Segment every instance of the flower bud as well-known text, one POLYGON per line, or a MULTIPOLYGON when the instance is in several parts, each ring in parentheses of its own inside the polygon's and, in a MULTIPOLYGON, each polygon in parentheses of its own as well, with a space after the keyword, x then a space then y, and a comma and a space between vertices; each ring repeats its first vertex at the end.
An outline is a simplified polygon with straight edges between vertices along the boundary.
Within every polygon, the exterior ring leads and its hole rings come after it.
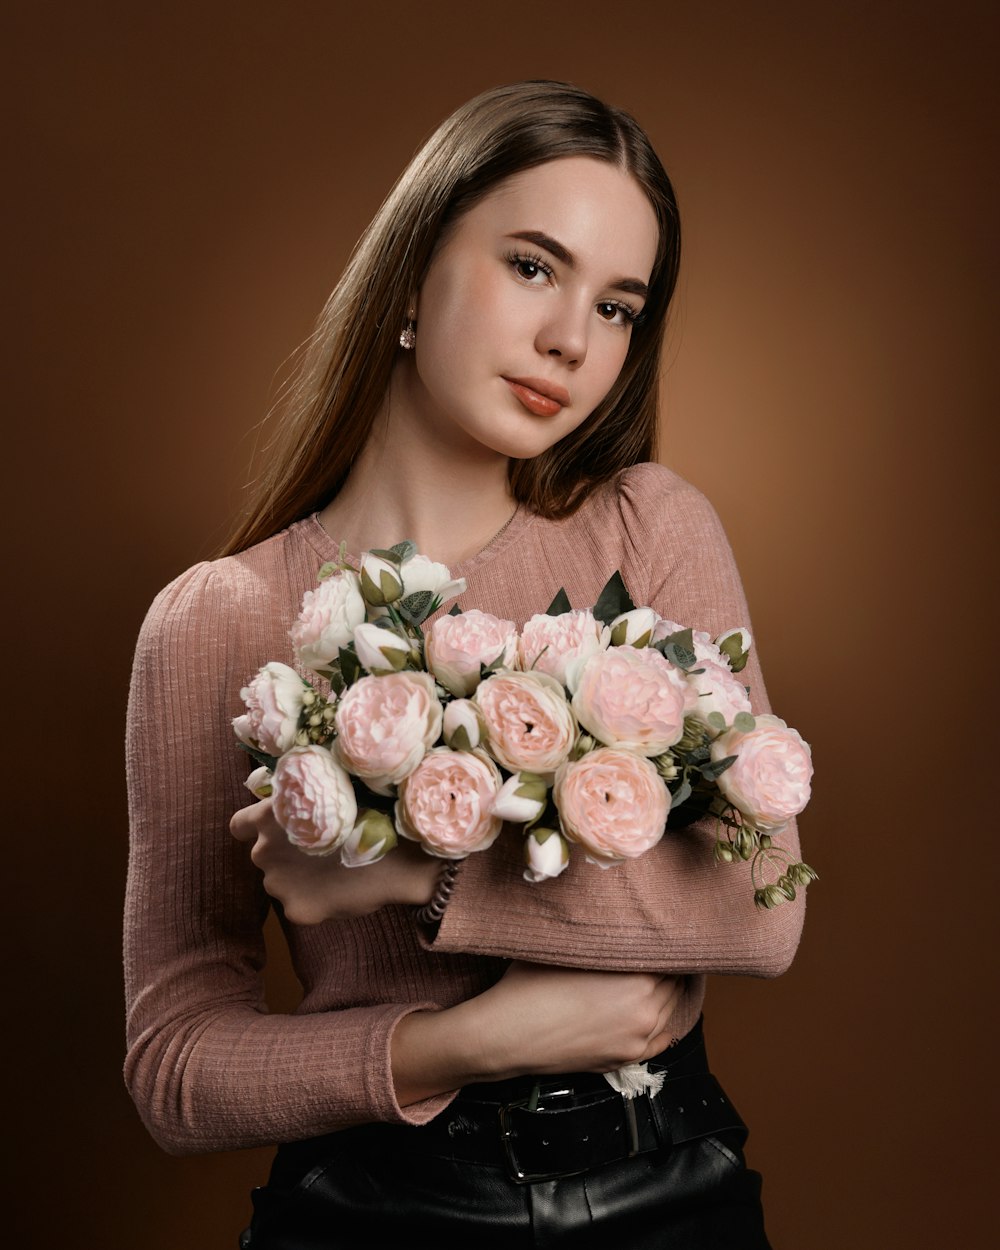
POLYGON ((536 828, 526 837, 524 853, 527 867, 523 875, 526 881, 535 883, 558 876, 563 872, 569 862, 569 847, 567 842, 557 831, 546 828, 536 828))
POLYGON ((715 644, 729 660, 732 673, 739 672, 745 667, 752 644, 752 637, 749 629, 744 626, 731 629, 720 635, 715 640, 715 644))
POLYGON ((445 705, 443 716, 443 734, 445 742, 451 749, 466 751, 473 750, 481 745, 484 737, 484 724, 477 705, 470 699, 455 699, 445 705))
POLYGON ((272 784, 272 772, 268 767, 260 766, 249 774, 244 783, 245 787, 256 797, 260 799, 270 797, 273 791, 272 784))
POLYGON ((368 865, 381 859, 397 845, 397 834, 392 820, 387 814, 374 809, 363 809, 359 814, 357 821, 341 849, 340 858, 343 865, 350 868, 368 865))
POLYGON ((654 630, 659 620, 658 614, 650 607, 640 607, 620 615, 611 622, 610 642, 612 646, 628 645, 637 648, 648 647, 654 630))
POLYGON ((724 863, 732 863, 734 856, 733 850, 727 839, 721 839, 716 842, 714 850, 714 856, 717 862, 724 863))
POLYGON ((391 559, 373 551, 363 552, 360 563, 360 587, 363 597, 369 604, 379 607, 397 602, 403 596, 403 583, 398 559, 391 559))
POLYGON ((510 822, 525 824, 538 819, 544 810, 547 801, 548 789, 543 780, 535 774, 524 771, 516 773, 503 784, 492 804, 491 811, 493 815, 510 822))
POLYGON ((363 623, 354 629, 354 644, 359 662, 370 674, 379 675, 399 671, 405 667, 412 653, 412 644, 393 631, 371 623, 363 623))

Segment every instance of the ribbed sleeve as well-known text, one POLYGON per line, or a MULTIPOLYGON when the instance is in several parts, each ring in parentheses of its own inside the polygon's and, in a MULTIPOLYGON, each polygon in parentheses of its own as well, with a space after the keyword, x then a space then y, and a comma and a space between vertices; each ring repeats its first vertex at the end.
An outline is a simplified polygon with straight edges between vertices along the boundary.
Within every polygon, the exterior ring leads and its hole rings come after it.
MULTIPOLYGON (((714 832, 703 823, 668 835, 645 857, 602 872, 578 855, 561 878, 535 886, 523 881, 520 838, 510 831, 489 850, 464 861, 437 937, 429 942, 407 908, 388 907, 372 916, 309 927, 282 924, 305 996, 295 1015, 268 1015, 262 996, 263 925, 269 903, 246 847, 229 836, 229 819, 250 797, 242 783, 253 763, 235 747, 230 720, 242 711, 239 689, 266 660, 293 661, 288 629, 322 562, 337 557, 337 541, 312 517, 237 556, 193 567, 158 595, 143 626, 136 651, 128 714, 127 751, 131 844, 126 910, 127 1082, 141 1114, 156 1139, 171 1152, 192 1152, 295 1140, 365 1121, 424 1122, 448 1105, 448 1095, 400 1109, 394 1097, 389 1055, 393 1025, 410 1010, 452 1006, 494 984, 511 957, 570 966, 626 970, 651 969, 686 974, 686 994, 673 1022, 681 1035, 698 1019, 708 972, 776 976, 793 957, 805 912, 801 898, 767 913, 753 908, 747 865, 715 866, 710 853, 714 832)), ((592 496, 574 516, 555 523, 522 512, 495 543, 452 571, 469 582, 461 602, 524 623, 564 586, 574 606, 590 606, 610 574, 619 568, 637 603, 649 603, 665 616, 713 633, 750 621, 729 545, 713 510, 695 489, 661 466, 640 464, 592 496)), ((755 650, 745 674, 755 711, 768 710, 755 650)), ((782 842, 797 853, 795 829, 787 830, 782 842)))

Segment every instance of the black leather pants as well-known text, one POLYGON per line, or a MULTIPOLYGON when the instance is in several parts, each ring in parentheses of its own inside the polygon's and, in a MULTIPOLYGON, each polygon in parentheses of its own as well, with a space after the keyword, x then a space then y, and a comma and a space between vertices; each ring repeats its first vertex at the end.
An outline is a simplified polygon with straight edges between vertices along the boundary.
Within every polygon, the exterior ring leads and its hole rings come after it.
POLYGON ((632 1250, 769 1250, 760 1200, 761 1176, 746 1166, 742 1148, 748 1132, 708 1072, 700 1023, 682 1042, 650 1063, 667 1071, 661 1106, 633 1117, 601 1078, 579 1073, 545 1080, 537 1113, 522 1107, 533 1083, 524 1081, 467 1087, 450 1107, 427 1126, 370 1125, 279 1148, 268 1186, 254 1191, 254 1220, 239 1242, 245 1250, 362 1250, 399 1245, 452 1248, 617 1247, 632 1250), (516 1128, 528 1118, 542 1126, 536 1140, 516 1128), (585 1152, 593 1148, 602 1161, 583 1170, 585 1152), (565 1166, 573 1174, 532 1179, 565 1166), (508 1106, 516 1106, 520 1120, 505 1119, 508 1106), (606 1160, 602 1154, 617 1150, 621 1158, 606 1160))

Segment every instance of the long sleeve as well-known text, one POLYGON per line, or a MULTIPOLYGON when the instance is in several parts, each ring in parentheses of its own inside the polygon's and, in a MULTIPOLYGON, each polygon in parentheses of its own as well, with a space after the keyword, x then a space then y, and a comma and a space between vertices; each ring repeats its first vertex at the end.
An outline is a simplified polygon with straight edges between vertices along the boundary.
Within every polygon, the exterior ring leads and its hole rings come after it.
MULTIPOLYGON (((306 1137, 364 1121, 424 1122, 449 1102, 448 1096, 401 1109, 395 1101, 388 1058, 394 1024, 407 1012, 434 1002, 398 1000, 292 1016, 268 1015, 262 992, 263 941, 261 927, 269 904, 245 849, 228 834, 229 817, 250 797, 241 784, 248 768, 231 735, 230 720, 242 710, 238 691, 252 669, 270 657, 259 653, 249 662, 240 634, 245 622, 268 615, 265 590, 237 560, 198 565, 161 592, 144 622, 135 657, 127 724, 127 759, 131 836, 125 923, 127 1018, 126 1082, 148 1129, 167 1151, 182 1153, 265 1144, 306 1137)), ((272 613, 286 630, 292 614, 281 605, 272 613)))
MULTIPOLYGON (((804 917, 804 895, 769 912, 754 908, 748 864, 716 865, 710 852, 715 839, 715 820, 707 819, 668 834, 646 856, 602 871, 575 854, 563 876, 534 886, 521 881, 520 847, 515 839, 501 839, 487 855, 474 855, 464 861, 432 950, 456 950, 572 966, 625 970, 658 970, 682 974, 733 973, 775 977, 789 966, 798 944, 804 917)), ((716 635, 729 627, 750 624, 745 597, 728 541, 712 507, 696 489, 658 465, 641 465, 624 475, 613 502, 597 506, 573 529, 573 542, 561 558, 556 534, 547 545, 545 562, 551 567, 582 553, 593 563, 615 558, 635 599, 673 620, 716 635)), ((749 687, 754 711, 770 710, 755 650, 742 678, 749 687)), ((589 582, 591 598, 570 595, 575 607, 593 603, 593 592, 615 569, 600 566, 589 582)), ((780 843, 796 857, 800 848, 794 823, 780 835, 780 843)))

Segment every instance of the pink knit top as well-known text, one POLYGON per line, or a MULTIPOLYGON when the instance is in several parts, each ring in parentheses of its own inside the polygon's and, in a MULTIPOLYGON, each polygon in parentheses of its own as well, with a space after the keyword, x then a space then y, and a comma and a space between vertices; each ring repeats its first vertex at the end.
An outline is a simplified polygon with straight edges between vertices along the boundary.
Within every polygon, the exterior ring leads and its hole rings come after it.
MULTIPOLYGON (((127 749, 131 842, 125 921, 128 1086, 146 1125, 165 1150, 180 1153, 274 1144, 372 1121, 422 1123, 441 1112, 453 1094, 399 1107, 390 1075, 390 1040, 396 1021, 412 1010, 448 1007, 494 984, 511 958, 576 967, 684 973, 686 992, 673 1020, 679 1037, 695 1024, 701 1009, 708 972, 778 976, 793 959, 804 917, 803 896, 768 913, 754 909, 747 864, 715 866, 709 821, 669 834, 643 858, 603 871, 576 855, 562 877, 534 886, 523 881, 520 839, 512 834, 464 861, 437 937, 427 939, 409 908, 390 906, 364 918, 284 929, 304 996, 294 1015, 269 1014, 262 997, 263 925, 269 903, 248 853, 227 831, 233 810, 252 800, 242 783, 253 763, 236 748, 230 720, 242 711, 239 690, 266 660, 294 661, 288 630, 322 563, 336 558, 338 545, 313 516, 238 555, 196 565, 166 587, 151 606, 138 642, 129 703, 127 749)), ((635 602, 711 634, 750 622, 739 577, 718 517, 701 493, 664 467, 643 463, 592 495, 573 517, 549 521, 522 510, 492 544, 451 571, 469 582, 460 602, 524 624, 564 586, 574 607, 591 606, 611 572, 619 568, 635 602)), ((769 711, 755 650, 743 674, 756 712, 769 711)), ((798 855, 797 831, 790 826, 781 843, 798 855)))

